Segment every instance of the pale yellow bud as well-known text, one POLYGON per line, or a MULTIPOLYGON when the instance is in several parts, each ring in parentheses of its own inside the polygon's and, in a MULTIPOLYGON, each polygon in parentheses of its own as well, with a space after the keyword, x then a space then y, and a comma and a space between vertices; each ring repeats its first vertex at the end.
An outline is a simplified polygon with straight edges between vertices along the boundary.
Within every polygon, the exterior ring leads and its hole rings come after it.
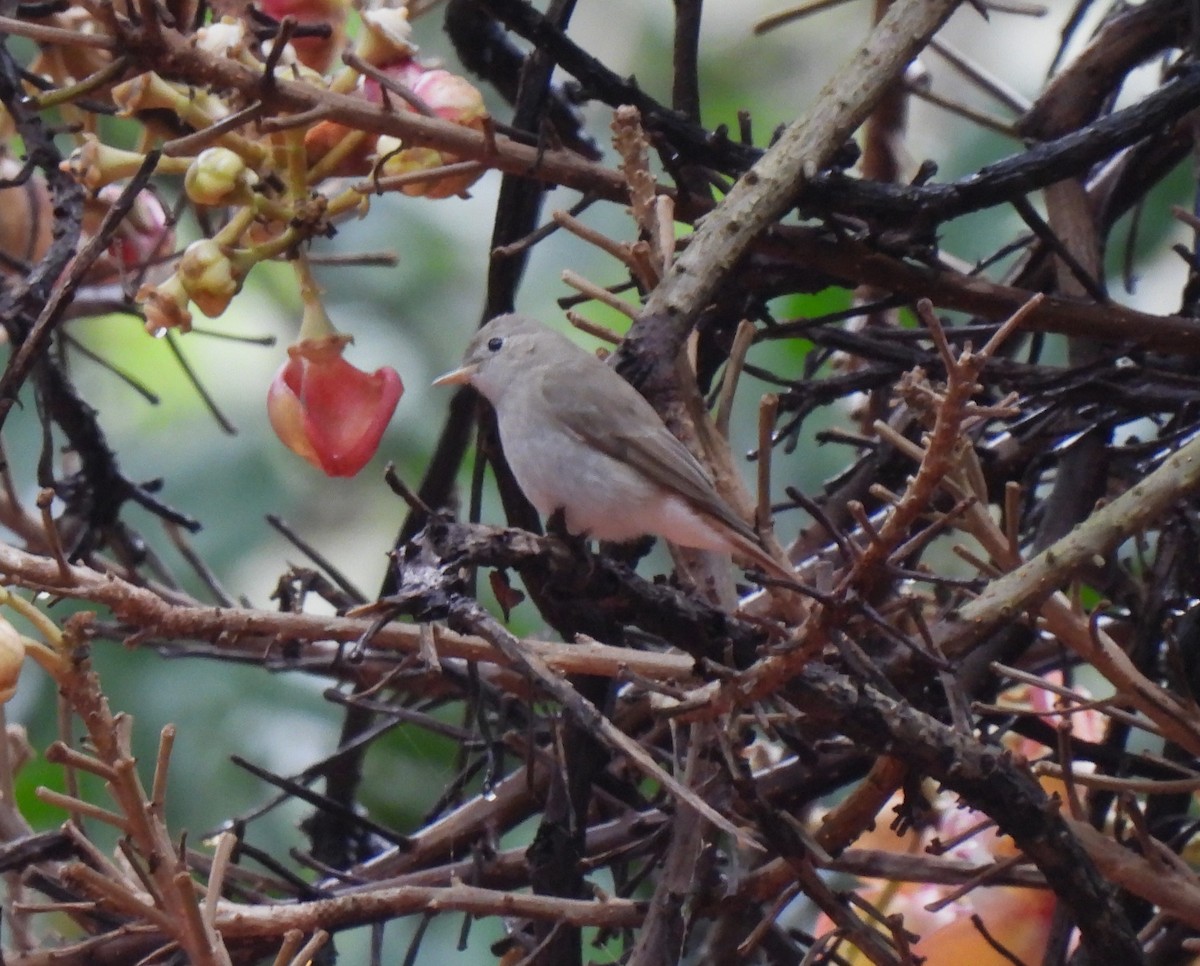
POLYGON ((256 178, 240 155, 228 148, 217 146, 208 148, 201 152, 188 168, 185 177, 185 190, 190 200, 197 204, 218 205, 235 201, 243 188, 256 178))
POLYGON ((211 239, 203 239, 189 244, 178 265, 178 276, 183 287, 189 297, 206 316, 215 317, 223 313, 233 297, 241 288, 242 278, 220 244, 211 239))
POLYGON ((25 647, 20 635, 17 631, 6 619, 0 618, 0 703, 4 703, 11 699, 16 690, 25 655, 25 647))
POLYGON ((172 111, 183 120, 197 127, 206 127, 228 115, 229 109, 217 96, 204 91, 167 81, 151 70, 113 87, 111 96, 121 116, 131 116, 140 111, 151 109, 163 109, 172 111))
POLYGON ((178 111, 184 95, 155 72, 145 72, 115 86, 112 90, 112 98, 122 116, 130 116, 139 110, 152 109, 168 109, 178 111))
POLYGON ((145 161, 145 155, 112 147, 102 142, 94 134, 84 133, 82 142, 59 167, 71 175, 79 182, 93 192, 115 181, 131 177, 136 174, 145 161))
POLYGON ((136 294, 135 298, 137 302, 143 305, 146 321, 146 329, 152 335, 159 337, 166 334, 169 329, 177 329, 183 332, 191 331, 192 317, 188 310, 189 298, 177 274, 173 275, 160 285, 143 285, 136 294))

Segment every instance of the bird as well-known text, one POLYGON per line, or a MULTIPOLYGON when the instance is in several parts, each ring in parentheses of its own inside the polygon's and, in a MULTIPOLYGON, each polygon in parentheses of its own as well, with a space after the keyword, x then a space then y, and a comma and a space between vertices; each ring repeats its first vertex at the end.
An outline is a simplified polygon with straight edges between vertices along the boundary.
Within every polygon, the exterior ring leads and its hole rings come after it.
POLYGON ((516 482, 532 505, 546 518, 561 510, 567 532, 596 540, 623 542, 651 534, 683 547, 728 553, 748 561, 774 577, 791 582, 797 576, 767 553, 754 529, 722 498, 699 462, 670 431, 646 399, 607 364, 560 333, 525 315, 504 313, 482 326, 468 345, 460 367, 435 379, 434 386, 470 384, 495 410, 502 449, 516 482))

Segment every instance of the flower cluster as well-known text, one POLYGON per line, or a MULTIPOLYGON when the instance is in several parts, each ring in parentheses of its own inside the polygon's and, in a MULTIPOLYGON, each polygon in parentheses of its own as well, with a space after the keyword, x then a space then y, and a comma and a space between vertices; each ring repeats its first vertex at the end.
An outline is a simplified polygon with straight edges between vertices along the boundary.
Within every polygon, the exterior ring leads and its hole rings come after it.
MULTIPOLYGON (((424 63, 417 58, 405 9, 383 9, 363 12, 364 35, 358 53, 363 60, 378 69, 376 75, 358 78, 353 92, 375 104, 389 103, 406 112, 423 113, 469 128, 482 129, 488 115, 480 91, 465 79, 444 69, 424 63)), ((415 197, 444 198, 464 193, 483 170, 444 172, 440 170, 461 160, 452 154, 432 148, 405 144, 396 138, 354 131, 332 120, 315 125, 306 135, 305 144, 310 161, 340 175, 362 174, 373 170, 376 177, 414 176, 398 186, 401 192, 415 197)))
MULTIPOLYGON (((164 141, 187 129, 196 149, 168 151, 156 160, 156 175, 177 177, 205 235, 176 253, 173 230, 155 196, 140 197, 103 263, 104 278, 120 280, 141 306, 149 333, 189 332, 196 310, 211 318, 222 315, 238 295, 255 264, 273 259, 301 260, 308 240, 330 234, 338 219, 361 214, 374 191, 391 189, 415 196, 443 198, 464 193, 483 167, 454 165, 459 159, 445 152, 325 121, 268 132, 227 122, 241 106, 219 90, 190 87, 153 71, 123 78, 109 49, 48 49, 38 61, 38 72, 66 90, 81 76, 101 76, 86 92, 109 101, 120 116, 156 121, 150 128, 164 141), (371 174, 370 187, 344 185, 337 176, 371 174)), ((480 92, 461 76, 418 59, 404 0, 379 0, 362 6, 357 37, 348 40, 349 0, 259 0, 255 11, 220 6, 211 23, 194 31, 191 42, 202 55, 237 62, 261 71, 270 63, 278 76, 478 130, 488 118, 480 92)), ((302 280, 306 321, 269 393, 270 421, 285 444, 332 476, 353 474, 370 458, 402 391, 399 378, 390 368, 364 374, 341 358, 349 340, 326 323, 313 328, 309 317, 325 316, 315 287, 302 280)), ((111 146, 90 126, 83 125, 76 148, 62 167, 90 192, 92 208, 100 211, 147 162, 145 152, 111 146)), ((48 244, 50 217, 30 207, 30 218, 14 227, 12 239, 0 238, 0 248, 15 263, 38 257, 48 244)), ((87 10, 74 7, 46 18, 54 25, 84 33, 105 28, 87 10)), ((30 205, 48 205, 44 187, 33 182, 30 205)))
MULTIPOLYGON (((0 179, 13 184, 0 189, 0 201, 5 215, 0 220, 0 273, 14 273, 22 266, 35 263, 45 255, 50 243, 54 216, 50 195, 44 180, 39 174, 26 172, 18 161, 0 151, 0 179)), ((86 279, 87 283, 96 285, 137 279, 169 256, 174 247, 175 234, 163 204, 153 191, 144 188, 134 199, 128 213, 117 225, 103 254, 93 265, 86 279)), ((99 189, 87 199, 82 220, 83 243, 94 236, 122 192, 119 186, 111 184, 99 189)))

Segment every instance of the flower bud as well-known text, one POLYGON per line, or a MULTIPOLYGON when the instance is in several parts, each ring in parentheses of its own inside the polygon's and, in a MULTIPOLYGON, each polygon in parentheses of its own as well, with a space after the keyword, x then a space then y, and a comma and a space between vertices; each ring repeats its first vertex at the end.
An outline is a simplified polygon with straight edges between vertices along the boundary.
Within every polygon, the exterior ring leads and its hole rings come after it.
POLYGON ((322 161, 350 137, 358 136, 360 143, 348 156, 342 158, 330 173, 335 176, 342 177, 363 173, 365 169, 366 159, 370 152, 370 147, 376 136, 371 132, 359 132, 337 121, 323 120, 316 123, 305 132, 304 143, 309 164, 314 165, 322 161))
POLYGON ((112 147, 99 140, 94 134, 84 133, 82 142, 65 161, 60 163, 59 168, 73 177, 82 185, 92 191, 96 191, 112 182, 131 177, 136 174, 145 160, 145 155, 112 147))
POLYGON ((156 337, 164 335, 169 329, 176 329, 185 333, 191 330, 192 317, 188 309, 189 297, 177 274, 172 274, 166 281, 158 285, 150 284, 143 285, 136 294, 135 300, 142 305, 146 320, 145 327, 150 334, 156 337))
MULTIPOLYGON (((458 160, 453 156, 443 154, 434 148, 421 147, 402 150, 390 155, 385 155, 380 170, 384 176, 396 176, 425 171, 434 171, 458 160)), ((462 195, 484 172, 480 169, 441 175, 404 184, 398 188, 401 193, 411 197, 425 197, 433 200, 462 195)))
POLYGON ((187 170, 184 182, 186 194, 193 203, 211 206, 232 203, 240 198, 243 189, 255 181, 257 176, 248 167, 240 155, 228 148, 218 146, 206 148, 196 157, 187 170))
POLYGON ((139 110, 154 109, 163 109, 176 110, 181 93, 154 72, 145 72, 115 86, 112 92, 112 96, 121 116, 131 116, 139 110))
MULTIPOLYGON (((411 156, 406 150, 395 155, 395 139, 387 140, 382 147, 376 135, 368 133, 364 136, 336 121, 326 120, 317 123, 305 133, 305 146, 310 164, 322 162, 332 151, 345 150, 346 139, 354 135, 358 138, 353 150, 345 151, 330 173, 341 176, 363 173, 368 169, 367 160, 373 154, 377 159, 396 155, 384 165, 384 173, 399 174, 436 168, 459 161, 457 156, 426 148, 415 149, 411 156)), ((407 56, 384 67, 382 73, 409 89, 437 118, 480 130, 487 113, 481 93, 465 79, 439 68, 429 68, 407 56)), ((440 198, 462 193, 482 174, 481 170, 427 182, 416 182, 401 189, 407 194, 440 198)), ((373 76, 363 79, 359 93, 373 104, 385 103, 385 97, 381 84, 373 76)), ((416 112, 414 105, 388 94, 387 101, 403 111, 416 112)))
POLYGON ((464 126, 475 127, 487 114, 482 97, 478 89, 464 78, 439 68, 424 71, 409 83, 413 93, 433 110, 438 117, 464 126))
POLYGON ((178 277, 188 296, 206 316, 213 318, 223 313, 232 299, 240 290, 244 277, 227 255, 220 244, 211 239, 203 239, 189 244, 180 260, 177 270, 178 277))
MULTIPOLYGON (((116 280, 140 273, 174 248, 174 231, 168 220, 167 213, 155 192, 144 190, 139 193, 125 218, 119 224, 104 256, 97 261, 88 275, 88 281, 95 283, 116 280)), ((94 235, 112 206, 122 193, 123 187, 116 185, 106 185, 95 197, 86 199, 82 225, 85 236, 94 235)))
POLYGON ((120 116, 130 117, 140 111, 155 109, 170 110, 183 120, 198 128, 206 127, 227 116, 230 110, 218 97, 203 90, 191 90, 181 85, 167 81, 155 72, 151 71, 136 76, 114 87, 111 95, 120 116))
MULTIPOLYGON (((25 646, 19 633, 8 620, 0 617, 0 703, 5 703, 15 694, 25 655, 25 646)), ((0 740, 6 740, 6 736, 0 734, 0 740)))

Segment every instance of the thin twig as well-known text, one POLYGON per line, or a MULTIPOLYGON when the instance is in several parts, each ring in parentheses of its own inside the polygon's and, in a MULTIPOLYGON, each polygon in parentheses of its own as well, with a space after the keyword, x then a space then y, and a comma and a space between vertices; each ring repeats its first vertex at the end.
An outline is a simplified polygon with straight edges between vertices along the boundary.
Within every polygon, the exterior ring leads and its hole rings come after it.
POLYGON ((591 299, 611 308, 631 319, 637 318, 638 312, 638 307, 619 298, 604 288, 588 280, 570 269, 565 269, 561 274, 562 281, 591 299))
MULTIPOLYGON (((749 320, 744 319, 739 322, 730 351, 713 419, 717 432, 728 439, 729 433, 729 425, 734 398, 748 351, 754 339, 756 328, 749 320)), ((760 459, 764 451, 761 439, 759 449, 760 459)))

